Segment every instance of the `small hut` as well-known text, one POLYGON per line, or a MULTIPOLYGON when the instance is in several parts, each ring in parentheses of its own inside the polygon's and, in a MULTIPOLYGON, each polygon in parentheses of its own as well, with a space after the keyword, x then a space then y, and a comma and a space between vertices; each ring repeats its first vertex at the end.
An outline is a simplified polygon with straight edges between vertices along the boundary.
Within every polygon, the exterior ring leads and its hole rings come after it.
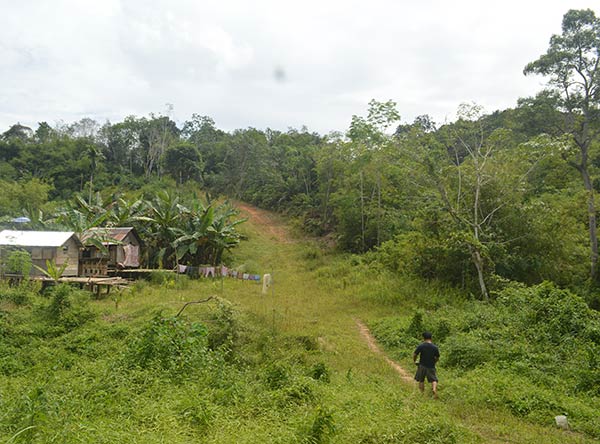
POLYGON ((81 262, 82 274, 85 276, 107 276, 120 269, 125 269, 138 268, 140 265, 140 250, 143 243, 133 227, 114 227, 112 228, 92 228, 84 232, 81 236, 81 240, 84 245, 81 262))
MULTIPOLYGON (((24 250, 30 253, 33 264, 43 269, 47 269, 46 261, 53 261, 59 267, 67 264, 62 276, 78 276, 79 272, 79 266, 80 250, 83 246, 81 242, 74 232, 38 231, 26 231, 4 230, 0 232, 0 247, 3 256, 8 255, 11 250, 19 249, 24 250)), ((43 275, 35 266, 30 273, 33 275, 43 275)))

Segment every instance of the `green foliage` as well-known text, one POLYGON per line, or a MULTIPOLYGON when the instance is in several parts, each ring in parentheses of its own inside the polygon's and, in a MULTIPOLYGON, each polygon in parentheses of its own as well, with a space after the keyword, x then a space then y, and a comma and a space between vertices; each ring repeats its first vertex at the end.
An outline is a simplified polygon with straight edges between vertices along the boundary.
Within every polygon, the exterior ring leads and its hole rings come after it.
POLYGON ((518 284, 508 285, 496 294, 493 303, 470 301, 441 306, 427 311, 415 311, 412 316, 386 318, 373 323, 372 331, 381 342, 392 349, 395 356, 407 359, 418 342, 407 333, 413 325, 432 331, 434 340, 440 346, 441 358, 439 365, 443 386, 450 386, 444 396, 460 398, 469 403, 506 409, 514 415, 545 424, 556 414, 567 412, 578 420, 577 428, 596 437, 597 424, 590 401, 594 406, 597 387, 591 383, 598 375, 599 361, 597 357, 600 335, 600 315, 587 307, 583 298, 547 282, 539 285, 529 287, 518 284))
POLYGON ((46 267, 45 269, 34 264, 33 266, 38 270, 48 277, 52 279, 57 283, 68 266, 68 261, 63 262, 59 267, 55 260, 46 260, 46 267))
POLYGON ((332 411, 326 407, 318 406, 313 414, 311 420, 303 434, 302 442, 308 444, 324 444, 330 442, 336 432, 335 421, 332 411))
POLYGON ((160 313, 155 315, 148 325, 143 328, 131 343, 127 357, 127 365, 140 367, 144 369, 155 369, 171 371, 181 376, 198 366, 202 366, 208 358, 207 339, 207 331, 205 326, 199 323, 190 323, 176 317, 163 317, 160 313))
POLYGON ((94 314, 89 307, 89 293, 77 290, 67 284, 59 284, 50 288, 47 294, 50 300, 48 305, 44 309, 46 319, 53 325, 58 326, 68 331, 79 327, 94 318, 94 314))
POLYGON ((50 192, 53 187, 38 178, 30 178, 26 180, 24 179, 16 182, 0 180, 0 187, 3 191, 0 197, 0 216, 7 215, 13 218, 18 216, 22 216, 24 212, 30 212, 41 209, 48 201, 50 192))
POLYGON ((211 350, 223 349, 227 351, 232 351, 238 337, 239 330, 235 312, 233 307, 227 300, 219 299, 216 309, 211 315, 211 327, 207 339, 207 345, 211 350))
POLYGON ((29 277, 32 265, 31 255, 27 251, 23 250, 14 250, 9 253, 6 263, 6 272, 11 273, 17 274, 25 277, 29 277))
POLYGON ((8 301, 18 306, 24 305, 28 305, 38 292, 39 290, 39 284, 24 280, 17 285, 11 285, 7 282, 0 282, 0 300, 8 301))
POLYGON ((420 311, 416 311, 413 316, 409 325, 407 328, 406 333, 410 336, 416 339, 422 338, 422 333, 425 331, 423 321, 423 313, 420 311))
POLYGON ((444 357, 442 364, 446 367, 455 367, 465 369, 472 369, 483 364, 492 358, 492 350, 490 344, 474 335, 462 333, 451 336, 444 344, 444 357))
POLYGON ((424 444, 442 443, 446 444, 457 443, 477 442, 478 441, 463 428, 456 424, 446 420, 437 420, 434 422, 424 414, 419 418, 410 418, 400 430, 389 433, 374 433, 361 439, 360 444, 407 444, 411 443, 424 444))
POLYGON ((330 383, 330 377, 331 371, 325 363, 321 362, 317 362, 310 368, 309 372, 309 376, 313 379, 323 382, 330 383))

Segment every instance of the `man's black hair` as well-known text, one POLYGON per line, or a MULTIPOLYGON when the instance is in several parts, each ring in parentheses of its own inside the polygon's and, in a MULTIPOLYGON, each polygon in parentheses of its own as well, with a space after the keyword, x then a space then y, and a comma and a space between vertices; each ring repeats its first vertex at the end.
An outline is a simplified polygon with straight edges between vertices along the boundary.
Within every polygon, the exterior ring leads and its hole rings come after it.
POLYGON ((432 333, 428 331, 424 331, 422 335, 423 339, 432 339, 432 333))

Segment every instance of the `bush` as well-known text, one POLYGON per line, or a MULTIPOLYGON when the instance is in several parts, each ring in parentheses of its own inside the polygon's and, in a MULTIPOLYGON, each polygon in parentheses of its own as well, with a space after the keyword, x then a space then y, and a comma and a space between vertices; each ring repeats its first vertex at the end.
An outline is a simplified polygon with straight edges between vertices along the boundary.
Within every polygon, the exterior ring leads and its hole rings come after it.
POLYGON ((552 283, 545 282, 539 285, 531 287, 516 287, 508 288, 498 294, 498 303, 519 315, 514 319, 518 321, 517 328, 528 333, 529 338, 542 342, 548 341, 554 344, 559 344, 569 337, 579 337, 585 332, 588 324, 592 321, 594 316, 584 300, 580 297, 568 291, 556 288, 552 283))
POLYGON ((464 369, 472 369, 486 362, 492 358, 492 350, 490 344, 473 335, 461 333, 448 338, 445 344, 443 356, 443 365, 449 367, 454 367, 464 369))
POLYGON ((332 411, 319 405, 315 410, 309 424, 306 425, 302 433, 303 437, 301 442, 308 444, 323 444, 329 442, 335 433, 336 431, 335 422, 332 411))
POLYGON ((35 291, 31 287, 28 282, 24 281, 18 286, 10 286, 4 283, 0 283, 0 300, 8 301, 18 306, 27 305, 31 300, 34 295, 35 291))
POLYGON ((268 366, 265 370, 264 376, 266 384, 269 388, 273 390, 282 388, 286 386, 289 382, 291 377, 291 371, 289 367, 283 363, 279 362, 274 362, 268 366))
POLYGON ((46 316, 50 323, 63 328, 69 331, 82 325, 94 318, 94 314, 89 308, 89 297, 88 293, 76 289, 66 284, 60 284, 50 288, 48 294, 50 298, 50 302, 46 308, 46 316))
POLYGON ((31 255, 27 251, 21 250, 15 250, 9 253, 6 265, 7 271, 9 273, 18 274, 25 277, 29 276, 32 268, 32 262, 31 255))
MULTIPOLYGON (((385 346, 397 348, 401 351, 405 352, 410 351, 410 354, 419 343, 419 339, 411 335, 407 334, 407 330, 405 321, 399 318, 386 318, 373 323, 371 324, 372 332, 379 342, 383 343, 385 346)), ((420 337, 422 332, 418 336, 420 337)))
POLYGON ((137 337, 131 343, 127 357, 127 364, 144 368, 155 368, 163 370, 175 370, 183 375, 183 370, 189 370, 202 364, 205 360, 207 353, 207 330, 201 323, 189 323, 177 317, 164 317, 157 313, 146 327, 141 330, 137 337))
POLYGON ((216 310, 211 316, 211 327, 208 333, 208 347, 213 350, 224 348, 231 352, 233 349, 234 344, 238 337, 238 328, 233 307, 228 301, 219 298, 216 310))
POLYGON ((313 365, 309 371, 309 375, 312 379, 328 383, 330 382, 330 371, 328 367, 323 362, 318 362, 313 365))
POLYGON ((423 319, 423 313, 420 311, 416 311, 413 316, 409 325, 407 329, 406 328, 406 333, 411 337, 417 339, 422 338, 422 334, 425 330, 423 319))

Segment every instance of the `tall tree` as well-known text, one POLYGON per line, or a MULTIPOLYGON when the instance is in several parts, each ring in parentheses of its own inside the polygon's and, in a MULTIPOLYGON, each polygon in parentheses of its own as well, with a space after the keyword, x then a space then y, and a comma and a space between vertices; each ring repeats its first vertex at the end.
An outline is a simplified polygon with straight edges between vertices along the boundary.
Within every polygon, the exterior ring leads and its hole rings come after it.
POLYGON ((593 283, 598 283, 598 261, 599 257, 598 246, 595 196, 590 169, 590 146, 597 135, 592 128, 593 121, 598 118, 598 107, 600 100, 600 21, 591 9, 584 10, 569 10, 563 17, 561 35, 552 35, 547 52, 538 59, 528 64, 524 70, 525 74, 538 74, 549 77, 549 88, 557 92, 561 109, 569 118, 566 130, 575 146, 575 151, 565 150, 562 154, 565 160, 578 171, 581 176, 588 198, 588 221, 590 250, 590 276, 593 283))

